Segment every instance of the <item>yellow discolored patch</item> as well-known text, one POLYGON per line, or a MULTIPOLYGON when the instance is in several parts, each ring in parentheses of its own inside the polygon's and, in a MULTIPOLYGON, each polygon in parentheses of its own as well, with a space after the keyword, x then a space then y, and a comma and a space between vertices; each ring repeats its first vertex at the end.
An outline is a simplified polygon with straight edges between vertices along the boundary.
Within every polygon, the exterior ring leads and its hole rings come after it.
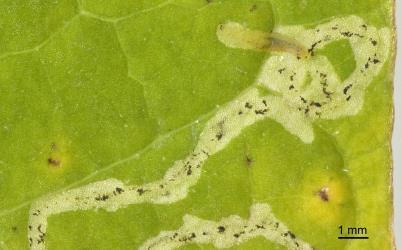
POLYGON ((345 209, 350 201, 351 201, 352 195, 347 179, 336 172, 323 169, 325 170, 315 170, 306 174, 302 183, 302 191, 303 197, 301 209, 303 210, 302 214, 311 217, 309 218, 324 226, 341 220, 344 215, 345 209))
POLYGON ((276 33, 271 33, 253 30, 250 30, 238 23, 233 22, 229 22, 225 24, 220 24, 217 29, 217 36, 220 41, 227 46, 233 48, 238 48, 258 51, 261 52, 286 52, 291 53, 295 55, 300 58, 307 58, 309 54, 306 48, 294 39, 290 37, 276 33))
POLYGON ((58 138, 44 147, 41 159, 41 163, 40 165, 48 174, 49 172, 54 174, 63 173, 69 164, 70 158, 70 154, 69 150, 70 148, 70 144, 68 140, 58 138))

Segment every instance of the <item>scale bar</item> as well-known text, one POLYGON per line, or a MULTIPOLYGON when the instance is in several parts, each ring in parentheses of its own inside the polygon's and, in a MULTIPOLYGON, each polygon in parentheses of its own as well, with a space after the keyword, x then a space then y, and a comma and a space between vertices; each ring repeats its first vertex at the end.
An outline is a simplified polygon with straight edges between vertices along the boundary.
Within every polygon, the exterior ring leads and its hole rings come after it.
POLYGON ((338 239, 369 239, 369 237, 367 236, 339 236, 338 239))

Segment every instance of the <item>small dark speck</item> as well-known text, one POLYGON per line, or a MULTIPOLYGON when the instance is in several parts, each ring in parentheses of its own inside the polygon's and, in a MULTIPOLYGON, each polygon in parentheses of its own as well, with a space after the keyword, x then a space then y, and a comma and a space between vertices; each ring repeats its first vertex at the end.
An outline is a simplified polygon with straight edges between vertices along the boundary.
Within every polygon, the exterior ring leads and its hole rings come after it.
POLYGON ((289 236, 293 239, 297 238, 296 237, 291 231, 288 231, 289 236))
POLYGON ((109 197, 109 196, 105 194, 101 195, 100 195, 95 198, 95 200, 100 201, 105 201, 110 198, 109 197))
POLYGON ((60 166, 60 162, 61 164, 60 160, 55 159, 50 157, 47 161, 49 165, 58 166, 60 166))
POLYGON ((354 34, 348 31, 346 32, 341 32, 341 35, 348 37, 350 37, 354 34))
POLYGON ((348 91, 352 86, 352 84, 347 85, 343 90, 343 93, 346 95, 348 91))
POLYGON ((12 229, 12 231, 16 232, 17 231, 17 227, 15 226, 14 226, 10 229, 12 229))
POLYGON ((245 108, 251 109, 253 106, 248 102, 245 103, 245 108))
POLYGON ((346 99, 346 101, 349 101, 351 97, 352 96, 348 96, 346 99))
POLYGON ((282 68, 277 71, 281 74, 282 74, 282 73, 285 69, 286 68, 282 68))
POLYGON ((312 56, 314 56, 314 50, 317 45, 323 41, 321 40, 318 41, 312 44, 310 48, 308 49, 308 53, 312 56))
POLYGON ((251 12, 255 12, 253 11, 257 10, 257 5, 255 4, 253 4, 249 10, 251 12))
POLYGON ((239 238, 240 236, 240 235, 236 233, 237 234, 232 235, 236 238, 239 238))
POLYGON ((137 191, 139 195, 141 195, 145 192, 143 188, 138 188, 137 191))
POLYGON ((115 187, 117 188, 115 189, 118 194, 119 192, 119 194, 125 191, 121 188, 119 187, 115 187))
POLYGON ((255 114, 260 115, 264 115, 267 111, 268 113, 268 109, 264 109, 260 110, 255 110, 255 114))
POLYGON ((317 102, 313 102, 313 100, 310 104, 310 106, 322 107, 321 106, 321 104, 317 102))
POLYGON ((377 41, 375 40, 371 40, 372 45, 375 46, 377 45, 377 41))
POLYGON ((289 90, 290 90, 294 89, 294 85, 293 84, 289 86, 289 90))
POLYGON ((225 232, 225 227, 223 226, 218 226, 218 228, 217 228, 219 233, 221 233, 225 232))
POLYGON ((241 111, 239 111, 238 114, 239 115, 243 114, 243 112, 241 111))
POLYGON ((224 133, 220 132, 216 134, 216 138, 219 140, 221 140, 223 136, 223 134, 224 133))
POLYGON ((378 59, 374 59, 371 61, 375 64, 379 63, 380 61, 378 59))
POLYGON ((328 202, 329 200, 329 194, 328 196, 329 188, 327 187, 322 187, 318 192, 318 194, 322 201, 328 202))
POLYGON ((175 239, 178 235, 178 233, 174 233, 172 237, 171 238, 171 239, 175 239))
POLYGON ((247 166, 251 167, 250 166, 252 165, 253 161, 251 157, 247 155, 246 156, 246 162, 247 166))

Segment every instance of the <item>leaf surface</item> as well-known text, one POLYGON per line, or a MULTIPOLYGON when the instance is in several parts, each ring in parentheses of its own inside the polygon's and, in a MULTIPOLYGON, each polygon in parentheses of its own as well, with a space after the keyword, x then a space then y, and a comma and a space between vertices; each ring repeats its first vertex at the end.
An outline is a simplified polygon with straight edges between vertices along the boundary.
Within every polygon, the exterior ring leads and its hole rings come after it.
MULTIPOLYGON (((315 249, 393 249, 391 223, 392 212, 390 139, 392 126, 392 85, 394 52, 393 5, 391 1, 369 0, 302 0, 244 0, 240 1, 196 0, 114 1, 77 0, 44 1, 6 0, 0 3, 0 95, 0 249, 63 249, 137 249, 164 232, 175 232, 186 225, 183 219, 187 214, 214 224, 235 215, 246 221, 252 221, 252 207, 256 204, 267 204, 273 219, 292 232, 272 240, 263 234, 244 239, 235 236, 234 244, 220 245, 232 249, 296 249, 291 234, 315 249), (386 30, 390 40, 379 36, 378 47, 383 42, 386 52, 377 71, 361 90, 361 106, 350 113, 332 118, 302 118, 292 133, 292 119, 284 107, 294 108, 289 100, 280 104, 278 113, 246 124, 245 120, 227 128, 216 142, 202 142, 217 125, 218 117, 237 111, 227 107, 254 86, 258 85, 257 99, 263 96, 282 99, 282 90, 260 84, 259 77, 264 71, 263 65, 278 52, 264 52, 227 46, 218 39, 219 25, 231 22, 269 34, 273 32, 286 32, 287 27, 297 27, 309 30, 329 22, 354 15, 375 31, 386 30), (54 212, 64 204, 46 210, 50 213, 41 223, 47 223, 46 229, 30 228, 35 208, 62 198, 78 198, 70 192, 84 193, 85 187, 113 179, 120 181, 137 193, 142 186, 145 198, 120 204, 111 199, 84 210, 84 202, 77 201, 63 212, 54 212), (194 182, 183 192, 181 186, 167 187, 169 192, 184 195, 164 202, 146 192, 147 183, 159 183, 173 167, 205 146, 210 150, 200 164, 199 173, 193 168, 194 182), (340 226, 367 229, 368 240, 338 240, 340 226), (312 141, 307 142, 298 131, 305 119, 313 134, 312 141), (45 231, 42 242, 32 244, 32 230, 45 231)), ((370 57, 369 51, 354 51, 347 37, 316 49, 309 61, 325 57, 333 69, 333 75, 342 83, 361 68, 356 56, 370 57)), ((181 238, 179 249, 216 249, 222 239, 218 228, 216 241, 181 238)), ((302 36, 287 35, 302 43, 302 36)), ((95 193, 85 193, 94 203, 95 193)), ((227 236, 235 223, 228 222, 227 236)), ((93 192, 107 190, 102 185, 93 192)), ((311 86, 306 76, 306 90, 311 86)), ((160 249, 173 249, 162 244, 160 249)), ((341 113, 348 108, 339 107, 341 113)))

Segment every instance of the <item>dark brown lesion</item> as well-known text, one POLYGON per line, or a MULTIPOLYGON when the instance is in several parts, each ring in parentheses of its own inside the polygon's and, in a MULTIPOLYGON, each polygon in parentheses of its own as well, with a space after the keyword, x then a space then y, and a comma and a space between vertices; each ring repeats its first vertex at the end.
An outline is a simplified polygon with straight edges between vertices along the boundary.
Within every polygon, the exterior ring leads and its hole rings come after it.
POLYGON ((254 162, 252 157, 251 156, 247 154, 245 157, 246 166, 249 167, 251 167, 253 163, 254 162))
POLYGON ((57 159, 50 157, 47 159, 48 164, 53 166, 55 167, 59 167, 61 165, 61 161, 57 159))
POLYGON ((327 202, 328 202, 330 198, 329 197, 329 188, 327 187, 322 187, 317 193, 317 194, 320 198, 322 201, 327 202))
POLYGON ((60 167, 61 165, 61 161, 58 156, 57 158, 55 155, 57 155, 57 151, 59 151, 59 149, 58 145, 54 142, 50 144, 50 153, 48 158, 47 159, 47 164, 54 167, 60 167))

